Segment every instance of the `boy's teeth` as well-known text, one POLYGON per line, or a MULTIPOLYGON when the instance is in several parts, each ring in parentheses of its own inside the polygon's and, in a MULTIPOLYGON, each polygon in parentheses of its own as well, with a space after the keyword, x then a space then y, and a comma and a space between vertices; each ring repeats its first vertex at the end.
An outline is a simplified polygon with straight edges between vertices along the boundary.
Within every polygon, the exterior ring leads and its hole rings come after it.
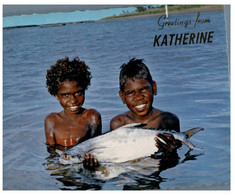
POLYGON ((145 105, 146 104, 142 104, 134 107, 138 108, 136 109, 140 109, 144 107, 145 105))
POLYGON ((77 108, 77 106, 74 106, 69 108, 72 110, 76 110, 77 108))

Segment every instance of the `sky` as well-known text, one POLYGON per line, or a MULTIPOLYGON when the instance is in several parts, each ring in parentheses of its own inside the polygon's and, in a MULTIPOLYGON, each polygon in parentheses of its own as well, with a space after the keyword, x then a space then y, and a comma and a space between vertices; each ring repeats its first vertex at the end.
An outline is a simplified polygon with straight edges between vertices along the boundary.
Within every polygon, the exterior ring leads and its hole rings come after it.
POLYGON ((55 12, 71 12, 76 11, 91 10, 104 9, 111 8, 130 7, 130 5, 109 5, 99 4, 101 5, 96 4, 90 5, 77 5, 79 4, 61 5, 52 4, 44 5, 37 4, 25 5, 21 5, 19 4, 15 5, 3 4, 3 17, 12 16, 26 15, 37 14, 45 14, 55 12))
POLYGON ((74 11, 91 10, 122 7, 128 7, 138 5, 142 5, 177 4, 230 4, 231 0, 206 0, 208 1, 202 0, 197 0, 196 2, 191 0, 111 0, 113 1, 101 0, 97 1, 91 0, 65 0, 67 1, 61 0, 42 0, 38 1, 38 0, 34 1, 24 0, 18 1, 20 0, 2 0, 1 2, 3 6, 3 17, 7 16, 27 14, 44 14, 54 12, 69 12, 74 11))

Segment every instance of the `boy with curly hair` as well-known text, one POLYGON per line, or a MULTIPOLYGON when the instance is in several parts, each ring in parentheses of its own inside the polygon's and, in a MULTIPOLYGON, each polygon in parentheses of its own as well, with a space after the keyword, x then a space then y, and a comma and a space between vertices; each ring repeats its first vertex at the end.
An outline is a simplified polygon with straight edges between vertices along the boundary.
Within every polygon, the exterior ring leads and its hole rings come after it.
MULTIPOLYGON (((63 108, 62 112, 56 113, 50 113, 45 119, 45 133, 48 146, 59 146, 60 148, 67 149, 83 141, 101 134, 101 130, 102 126, 101 121, 101 115, 94 109, 87 109, 83 107, 83 105, 85 98, 85 91, 88 87, 90 85, 90 81, 92 77, 88 67, 83 60, 81 62, 79 58, 74 58, 72 62, 66 57, 63 59, 59 59, 56 64, 52 66, 47 72, 46 79, 46 86, 50 94, 55 96, 58 100, 63 108)), ((90 156, 87 158, 92 160, 90 161, 94 163, 94 158, 90 156)))

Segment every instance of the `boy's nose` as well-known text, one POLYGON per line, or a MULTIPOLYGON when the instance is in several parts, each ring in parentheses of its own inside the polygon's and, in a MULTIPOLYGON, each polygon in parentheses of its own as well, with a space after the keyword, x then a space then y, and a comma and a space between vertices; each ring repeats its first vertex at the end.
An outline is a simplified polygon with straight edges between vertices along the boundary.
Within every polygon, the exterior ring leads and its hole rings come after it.
POLYGON ((71 95, 70 98, 70 102, 72 103, 76 102, 76 99, 74 95, 71 95))
POLYGON ((143 98, 143 94, 139 92, 136 92, 135 97, 136 100, 142 99, 143 98))

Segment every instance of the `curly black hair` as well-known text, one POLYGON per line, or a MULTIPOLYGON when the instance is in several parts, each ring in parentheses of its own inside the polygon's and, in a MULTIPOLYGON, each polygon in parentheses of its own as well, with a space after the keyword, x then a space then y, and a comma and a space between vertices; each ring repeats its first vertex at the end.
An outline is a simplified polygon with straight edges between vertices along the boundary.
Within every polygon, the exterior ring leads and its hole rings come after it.
POLYGON ((65 59, 61 59, 57 60, 56 64, 52 65, 48 71, 47 69, 46 82, 46 87, 48 88, 48 92, 52 95, 56 96, 58 92, 60 83, 63 82, 68 79, 70 81, 76 81, 80 87, 81 87, 85 90, 87 89, 90 84, 90 81, 92 77, 91 74, 89 66, 86 65, 84 61, 82 61, 77 57, 74 58, 73 61, 69 61, 68 57, 63 58, 65 59))

